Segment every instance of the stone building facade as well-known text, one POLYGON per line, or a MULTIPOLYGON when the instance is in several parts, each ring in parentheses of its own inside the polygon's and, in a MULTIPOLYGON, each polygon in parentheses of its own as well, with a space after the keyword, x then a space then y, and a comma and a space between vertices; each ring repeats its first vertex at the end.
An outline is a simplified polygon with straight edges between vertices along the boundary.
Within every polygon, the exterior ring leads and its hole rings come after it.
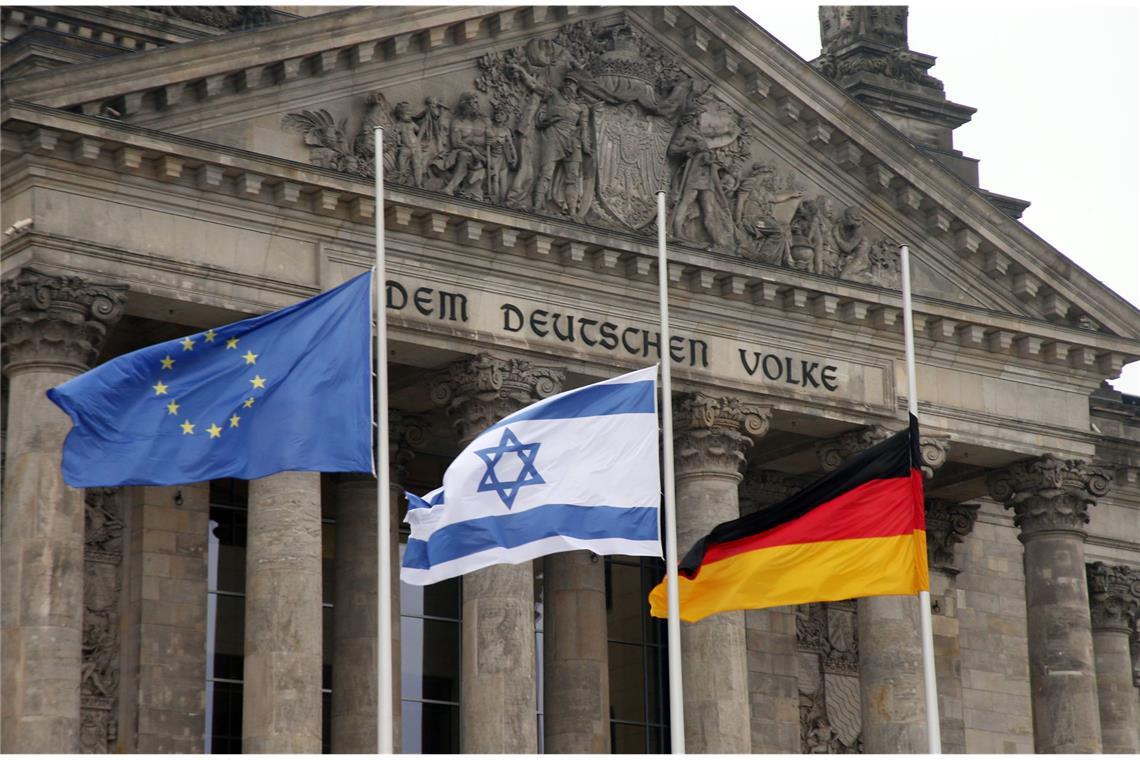
MULTIPOLYGON (((667 357, 674 366, 680 544, 741 513, 762 509, 901 426, 906 403, 897 243, 911 245, 939 703, 946 752, 1136 752, 1140 746, 1140 402, 1104 384, 1140 354, 1140 313, 1016 221, 1026 202, 978 188, 977 161, 953 148, 953 133, 974 111, 946 99, 932 56, 908 50, 905 7, 821 7, 822 55, 807 64, 732 7, 355 7, 304 17, 269 7, 3 7, 3 278, 2 749, 6 752, 370 752, 375 746, 375 479, 337 474, 281 473, 258 481, 74 490, 61 482, 59 449, 70 424, 43 391, 121 353, 292 304, 371 266, 375 215, 387 226, 393 495, 435 487, 449 459, 490 422, 537 399, 667 357), (663 347, 657 330, 654 191, 667 189, 673 339, 663 347), (385 127, 386 205, 373 201, 371 126, 385 127)), ((651 752, 668 750, 666 639, 644 599, 664 570, 660 561, 570 553, 395 593, 398 746, 409 752, 651 752)), ((688 750, 698 752, 918 752, 925 746, 916 601, 887 597, 722 615, 682 630, 688 750)), ((398 513, 379 527, 403 535, 398 513)))

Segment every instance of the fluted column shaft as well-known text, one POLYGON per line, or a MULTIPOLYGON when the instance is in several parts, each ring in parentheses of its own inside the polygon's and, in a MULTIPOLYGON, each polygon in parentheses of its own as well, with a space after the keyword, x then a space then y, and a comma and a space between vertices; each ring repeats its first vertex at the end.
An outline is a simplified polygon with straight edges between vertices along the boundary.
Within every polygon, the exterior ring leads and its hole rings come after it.
MULTIPOLYGON (((766 434, 771 410, 742 404, 737 399, 712 397, 697 393, 679 396, 675 414, 675 457, 678 552, 682 554, 718 524, 739 517, 739 485, 746 452, 754 438, 766 434)), ((682 624, 682 667, 684 678, 685 741, 687 752, 725 754, 751 752, 751 734, 744 611, 720 613, 694 624, 682 624)))
MULTIPOLYGON (((537 753, 536 669, 533 562, 525 562, 515 565, 496 565, 469 573, 463 576, 461 728, 464 753, 537 753)), ((506 415, 558 391, 564 374, 559 370, 537 367, 519 360, 506 360, 482 354, 452 364, 431 390, 434 401, 447 406, 459 433, 459 447, 465 447, 483 430, 506 415)))
POLYGON ((3 581, 0 599, 2 665, 0 681, 0 729, 3 753, 78 753, 84 600, 84 490, 66 487, 61 474, 61 448, 72 423, 46 396, 45 391, 82 373, 97 356, 107 328, 120 318, 125 301, 125 286, 92 285, 78 278, 46 275, 26 268, 3 284, 3 339, 4 371, 9 380, 2 538, 0 542, 3 581))
POLYGON ((1130 641, 1140 610, 1140 573, 1125 566, 1110 566, 1097 562, 1087 566, 1098 700, 1104 753, 1140 754, 1140 718, 1132 676, 1130 641))
POLYGON ((322 622, 320 473, 283 472, 250 482, 246 574, 242 748, 244 753, 317 753, 321 752, 322 622))
POLYGON ((544 702, 545 752, 554 754, 577 753, 604 754, 610 749, 608 647, 603 560, 588 550, 549 555, 544 560, 544 702))
POLYGON ((1112 476, 1082 462, 1045 456, 990 475, 990 495, 1015 510, 1014 521, 1024 548, 1030 682, 1033 707, 1035 750, 1041 753, 1098 753, 1102 745, 1084 553, 1089 506, 1107 492, 1112 476))

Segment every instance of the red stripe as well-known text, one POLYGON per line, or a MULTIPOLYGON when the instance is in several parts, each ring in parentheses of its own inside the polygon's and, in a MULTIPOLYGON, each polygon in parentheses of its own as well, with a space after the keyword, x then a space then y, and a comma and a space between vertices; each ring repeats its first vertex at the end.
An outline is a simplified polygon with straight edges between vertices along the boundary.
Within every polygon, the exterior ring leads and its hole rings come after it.
POLYGON ((910 477, 877 479, 861 485, 795 519, 755 535, 711 546, 706 550, 702 566, 740 553, 777 546, 839 540, 909 535, 916 529, 925 530, 922 493, 922 474, 912 469, 910 477))

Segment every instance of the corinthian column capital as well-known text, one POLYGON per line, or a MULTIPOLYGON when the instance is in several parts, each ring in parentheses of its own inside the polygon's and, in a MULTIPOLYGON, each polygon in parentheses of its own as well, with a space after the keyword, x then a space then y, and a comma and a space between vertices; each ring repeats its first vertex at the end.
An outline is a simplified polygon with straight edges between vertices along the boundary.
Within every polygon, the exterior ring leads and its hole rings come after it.
POLYGON ((955 564, 954 549, 973 530, 979 508, 978 504, 960 503, 938 498, 928 498, 925 502, 925 509, 928 558, 930 567, 955 576, 959 571, 955 564))
POLYGON ((889 437, 893 433, 881 425, 872 425, 857 430, 849 431, 816 446, 816 451, 823 472, 830 472, 838 468, 844 461, 852 456, 873 446, 889 437))
POLYGON ((437 405, 445 406, 454 419, 461 443, 466 444, 482 431, 503 417, 530 404, 558 393, 566 376, 563 370, 550 367, 538 367, 520 359, 505 359, 483 353, 453 363, 431 385, 431 398, 437 405))
POLYGON ((745 453, 755 439, 767 434, 771 413, 771 408, 744 403, 733 397, 714 397, 699 392, 679 395, 674 408, 675 457, 679 475, 701 472, 712 472, 740 476, 740 470, 745 461, 745 453))
POLYGON ((1093 562, 1086 565, 1092 627, 1096 629, 1113 629, 1132 635, 1140 608, 1140 573, 1126 566, 1111 566, 1101 562, 1093 562))
POLYGON ((1085 535, 1084 527, 1089 521, 1088 510, 1097 498, 1106 494, 1113 480, 1112 472, 1079 460, 1063 460, 1050 453, 1039 458, 1014 464, 1004 470, 991 473, 987 479, 990 495, 1015 511, 1014 524, 1021 529, 1021 540, 1038 532, 1071 532, 1085 535))
POLYGON ((80 372, 84 371, 97 356, 108 328, 118 321, 124 311, 127 287, 123 285, 95 284, 78 277, 46 274, 30 268, 23 268, 14 276, 2 282, 2 298, 4 371, 9 374, 25 365, 53 365, 80 372))

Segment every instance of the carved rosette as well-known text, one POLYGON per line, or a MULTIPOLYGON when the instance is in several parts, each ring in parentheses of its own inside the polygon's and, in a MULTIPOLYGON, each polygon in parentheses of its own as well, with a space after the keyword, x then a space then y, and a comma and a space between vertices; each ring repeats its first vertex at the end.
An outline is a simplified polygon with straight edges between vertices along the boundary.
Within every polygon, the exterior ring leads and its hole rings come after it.
POLYGON ((564 370, 548 367, 537 367, 525 361, 516 359, 503 359, 484 353, 453 363, 432 385, 431 398, 437 405, 445 406, 454 420, 461 444, 465 445, 485 429, 504 417, 530 404, 558 393, 565 377, 564 370))
POLYGON ((13 277, 3 282, 2 315, 2 352, 5 357, 5 373, 10 374, 21 366, 52 364, 81 372, 85 370, 98 355, 108 328, 116 323, 124 312, 127 287, 122 285, 94 284, 78 277, 45 274, 30 268, 24 268, 13 277))
POLYGON ((1134 635, 1134 630, 1140 611, 1140 572, 1125 566, 1111 566, 1101 562, 1094 562, 1086 565, 1092 628, 1104 630, 1114 630, 1134 635))
POLYGON ((954 547, 961 542, 973 529, 980 505, 968 503, 960 503, 938 498, 927 498, 925 504, 926 526, 928 558, 930 567, 951 575, 956 575, 959 571, 954 562, 954 547))
POLYGON ((1106 494, 1113 480, 1112 472, 1079 460, 1064 460, 1047 453, 1038 459, 1017 463, 1004 470, 991 473, 987 479, 990 495, 1015 513, 1014 524, 1021 529, 1021 539, 1042 532, 1071 532, 1086 535, 1084 526, 1089 522, 1088 510, 1097 498, 1106 494))
POLYGON ((836 469, 848 458, 884 440, 892 435, 891 431, 879 425, 875 425, 844 433, 829 441, 817 445, 817 453, 822 469, 826 472, 830 472, 836 469))
POLYGON ((114 751, 117 738, 117 724, 119 673, 119 598, 121 590, 120 572, 123 549, 123 528, 116 488, 87 489, 85 501, 85 545, 84 612, 80 692, 81 702, 80 746, 82 753, 108 753, 114 751))
POLYGON ((739 478, 741 469, 746 462, 745 453, 754 441, 767 433, 771 414, 771 408, 747 404, 733 397, 715 397, 700 393, 679 395, 674 407, 674 456, 678 475, 705 473, 729 474, 739 478))

